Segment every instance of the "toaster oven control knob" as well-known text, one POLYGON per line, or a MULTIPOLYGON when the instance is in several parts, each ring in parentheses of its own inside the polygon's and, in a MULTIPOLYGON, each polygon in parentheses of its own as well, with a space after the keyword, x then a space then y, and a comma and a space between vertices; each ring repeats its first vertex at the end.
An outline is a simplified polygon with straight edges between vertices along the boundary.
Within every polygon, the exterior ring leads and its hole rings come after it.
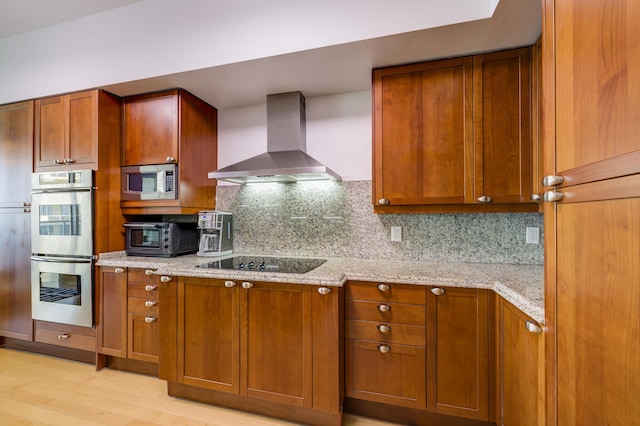
POLYGON ((169 245, 167 244, 165 244, 164 247, 164 249, 169 249, 169 245))

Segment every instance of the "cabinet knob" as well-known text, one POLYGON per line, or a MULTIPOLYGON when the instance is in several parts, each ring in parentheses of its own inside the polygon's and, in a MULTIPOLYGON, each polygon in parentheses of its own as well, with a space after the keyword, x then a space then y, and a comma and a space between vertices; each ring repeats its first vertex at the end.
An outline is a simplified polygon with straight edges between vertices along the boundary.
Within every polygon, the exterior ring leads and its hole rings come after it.
POLYGON ((23 202, 22 205, 24 207, 29 207, 31 206, 31 202, 23 202))
POLYGON ((63 334, 59 334, 58 337, 59 340, 66 340, 70 338, 70 334, 64 333, 63 334))
POLYGON ((154 271, 149 269, 148 269, 146 270, 145 271, 145 275, 149 276, 152 275, 154 271))
POLYGON ((66 158, 63 160, 64 164, 72 164, 76 162, 76 160, 71 158, 66 158))
POLYGON ((166 283, 172 281, 172 278, 168 276, 161 276, 160 280, 162 283, 166 283))
POLYGON ((382 205, 386 205, 390 204, 390 200, 385 198, 381 198, 378 200, 378 204, 382 205))
POLYGON ((116 267, 114 270, 115 273, 123 273, 124 271, 124 269, 119 267, 116 267))
POLYGON ((153 285, 146 285, 145 288, 146 291, 149 292, 156 290, 157 286, 153 285))
POLYGON ((386 345, 378 345, 377 347, 379 352, 384 354, 390 352, 390 347, 386 345))
POLYGON ((322 295, 326 295, 330 294, 332 290, 329 288, 325 287, 321 287, 319 288, 318 289, 318 293, 322 295))
POLYGON ((55 159, 54 161, 53 159, 53 164, 58 165, 64 164, 64 160, 59 159, 55 159))
POLYGON ((391 309, 390 305, 382 304, 381 304, 377 306, 377 307, 380 312, 387 312, 391 309))
POLYGON ((543 200, 546 202, 554 202, 562 200, 564 197, 564 193, 560 192, 554 190, 552 191, 546 191, 543 196, 543 200))
POLYGON ((381 333, 389 333, 391 330, 390 326, 386 325, 378 325, 377 328, 381 333))
POLYGON ((542 333, 542 328, 532 321, 528 320, 525 322, 525 326, 526 330, 532 333, 536 333, 537 334, 542 333))
POLYGON ((152 322, 156 321, 156 319, 155 317, 145 317, 145 323, 154 323, 152 322))
POLYGON ((380 292, 388 292, 390 289, 390 285, 386 284, 379 284, 377 287, 380 292))
POLYGON ((242 286, 244 289, 249 289, 253 287, 254 285, 253 283, 249 282, 244 282, 243 281, 242 286))
POLYGON ((145 301, 145 306, 148 307, 152 307, 156 305, 157 303, 157 301, 153 301, 147 300, 149 301, 145 301))
POLYGON ((439 296, 445 294, 445 289, 443 288, 439 288, 439 287, 437 288, 432 288, 431 291, 434 295, 439 296))
POLYGON ((23 207, 23 212, 25 213, 29 213, 31 212, 31 208, 29 207, 25 207, 24 209, 23 207))
POLYGON ((489 203, 493 201, 491 197, 484 195, 477 198, 477 201, 481 203, 489 203))
POLYGON ((176 162, 176 161, 175 157, 169 156, 165 158, 168 163, 172 163, 176 162))
POLYGON ((231 288, 236 286, 236 282, 234 281, 227 280, 224 284, 226 288, 231 288))
POLYGON ((542 182, 543 186, 556 186, 560 185, 564 182, 564 178, 563 176, 551 175, 546 175, 548 176, 544 176, 542 182))
POLYGON ((540 202, 542 198, 540 194, 531 194, 530 199, 535 202, 540 202))

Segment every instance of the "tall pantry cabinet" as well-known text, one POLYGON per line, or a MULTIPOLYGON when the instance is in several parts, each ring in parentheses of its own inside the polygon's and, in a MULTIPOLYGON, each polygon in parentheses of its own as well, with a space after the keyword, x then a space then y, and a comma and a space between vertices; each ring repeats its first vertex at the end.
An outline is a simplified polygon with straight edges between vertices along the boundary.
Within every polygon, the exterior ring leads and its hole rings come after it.
POLYGON ((543 112, 545 195, 545 278, 547 389, 546 425, 559 426, 608 424, 615 425, 637 424, 640 410, 640 228, 640 86, 637 79, 640 74, 640 36, 637 30, 640 2, 633 0, 544 0, 543 5, 543 112))

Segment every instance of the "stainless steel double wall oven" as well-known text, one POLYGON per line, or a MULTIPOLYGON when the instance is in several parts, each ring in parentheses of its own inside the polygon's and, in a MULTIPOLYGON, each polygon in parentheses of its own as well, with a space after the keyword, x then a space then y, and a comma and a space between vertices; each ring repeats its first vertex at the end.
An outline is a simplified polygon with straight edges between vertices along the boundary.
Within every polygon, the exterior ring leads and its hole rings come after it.
POLYGON ((93 248, 93 170, 75 170, 37 173, 32 174, 32 209, 31 238, 32 246, 31 269, 32 295, 32 319, 89 327, 93 326, 93 270, 95 258, 93 248))

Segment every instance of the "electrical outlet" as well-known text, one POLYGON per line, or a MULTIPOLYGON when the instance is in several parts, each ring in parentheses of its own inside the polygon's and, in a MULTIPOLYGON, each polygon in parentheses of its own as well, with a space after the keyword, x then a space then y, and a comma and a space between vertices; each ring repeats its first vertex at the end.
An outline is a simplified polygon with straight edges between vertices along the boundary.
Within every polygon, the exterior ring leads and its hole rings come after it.
POLYGON ((529 244, 539 244, 540 233, 538 227, 526 227, 526 243, 529 244))
POLYGON ((402 227, 400 226, 391 226, 391 241, 397 242, 402 241, 402 227))

